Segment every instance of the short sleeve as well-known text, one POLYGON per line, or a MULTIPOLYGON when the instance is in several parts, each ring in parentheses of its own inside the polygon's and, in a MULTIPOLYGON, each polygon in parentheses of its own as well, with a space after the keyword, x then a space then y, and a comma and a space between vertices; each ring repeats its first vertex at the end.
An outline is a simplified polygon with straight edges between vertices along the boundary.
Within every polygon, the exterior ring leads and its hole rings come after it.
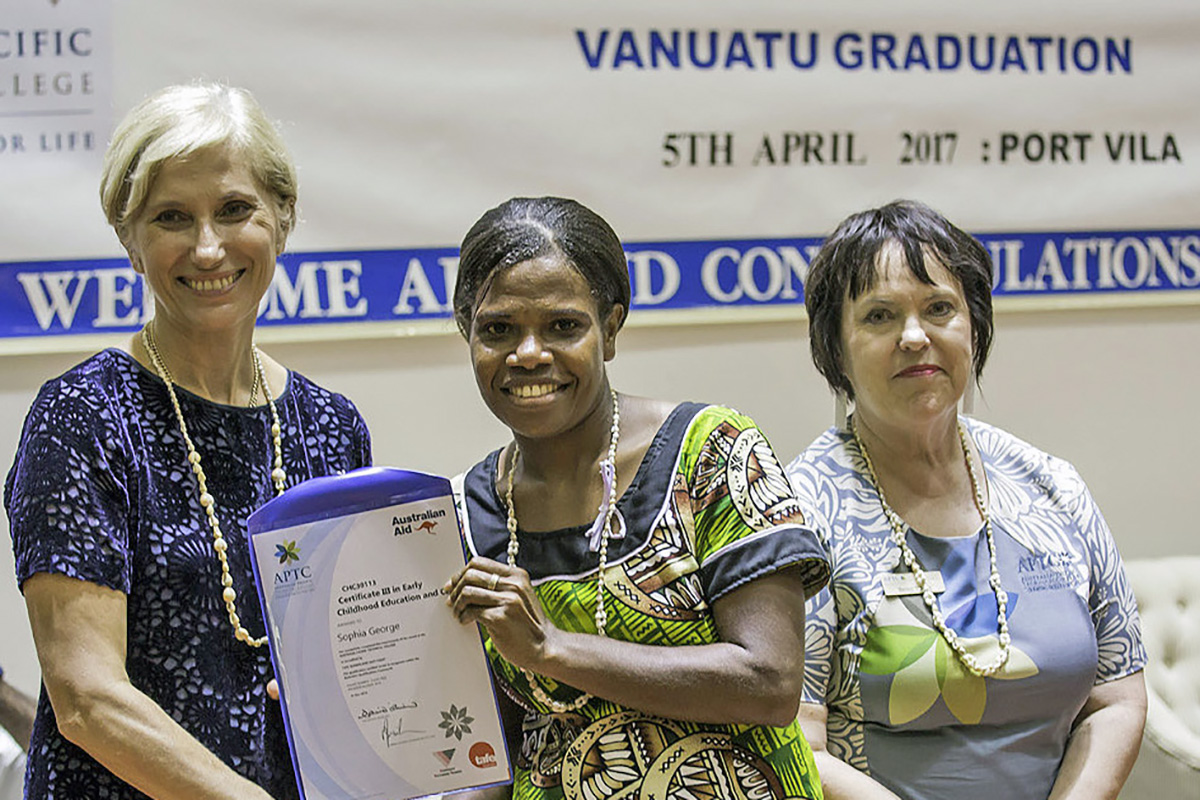
POLYGON ((1087 551, 1088 566, 1090 573, 1088 603, 1096 634, 1098 653, 1096 684, 1103 683, 1143 670, 1147 660, 1142 638, 1136 601, 1113 536, 1098 506, 1077 472, 1068 465, 1068 482, 1079 489, 1073 501, 1072 513, 1078 521, 1087 551))
MULTIPOLYGON (((837 611, 834 602, 832 577, 831 582, 807 600, 805 610, 805 664, 802 702, 825 705, 832 673, 834 639, 837 628, 837 611)), ((808 466, 798 460, 788 468, 791 481, 802 510, 815 532, 834 571, 836 570, 829 547, 829 523, 825 514, 827 503, 821 501, 814 476, 809 473, 808 466)))
POLYGON ((27 416, 15 460, 5 485, 5 505, 9 517, 18 583, 39 572, 62 574, 128 593, 131 583, 129 513, 131 501, 126 483, 126 436, 113 403, 92 383, 83 378, 63 379, 45 385, 27 416))
POLYGON ((828 581, 828 563, 813 531, 806 523, 785 472, 764 434, 750 419, 728 409, 708 407, 694 419, 682 446, 680 472, 686 479, 687 505, 692 517, 701 581, 710 602, 750 581, 790 566, 798 567, 809 597, 828 581))
POLYGON ((804 681, 802 691, 802 702, 825 705, 832 673, 834 635, 837 627, 836 611, 830 586, 826 586, 806 602, 805 613, 805 648, 804 681))
POLYGON ((296 421, 303 432, 303 448, 299 455, 310 460, 313 454, 320 453, 323 464, 311 463, 312 475, 338 474, 373 465, 371 438, 366 423, 354 403, 342 394, 321 387, 294 370, 290 375, 287 397, 296 421))

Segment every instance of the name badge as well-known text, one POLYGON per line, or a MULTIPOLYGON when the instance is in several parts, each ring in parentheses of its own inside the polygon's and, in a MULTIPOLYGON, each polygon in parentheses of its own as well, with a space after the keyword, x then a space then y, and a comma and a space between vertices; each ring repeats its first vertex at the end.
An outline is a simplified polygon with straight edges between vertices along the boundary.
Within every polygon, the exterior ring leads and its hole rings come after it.
MULTIPOLYGON (((882 580, 885 596, 891 597, 909 595, 918 595, 922 593, 914 574, 910 572, 902 573, 886 573, 882 576, 882 580)), ((935 593, 941 593, 945 591, 945 585, 940 571, 926 571, 925 576, 927 585, 935 593)))

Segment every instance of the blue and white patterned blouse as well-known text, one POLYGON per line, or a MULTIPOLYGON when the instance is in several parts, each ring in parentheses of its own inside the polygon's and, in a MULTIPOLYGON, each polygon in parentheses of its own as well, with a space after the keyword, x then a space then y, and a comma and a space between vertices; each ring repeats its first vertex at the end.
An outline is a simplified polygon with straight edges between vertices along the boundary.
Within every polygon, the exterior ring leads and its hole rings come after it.
MULTIPOLYGON (((1048 797, 1074 721, 1093 685, 1135 673, 1146 664, 1136 605, 1111 533, 1080 476, 1072 466, 986 423, 962 417, 983 462, 1000 574, 1007 594, 1012 650, 1006 666, 992 678, 980 678, 966 671, 934 625, 920 594, 885 589, 884 573, 907 572, 851 432, 837 428, 825 432, 787 468, 799 498, 826 546, 834 574, 828 587, 807 602, 805 702, 827 705, 828 751, 909 800, 1001 800, 1048 797)), ((937 597, 943 616, 983 664, 993 661, 998 649, 996 597, 987 583, 991 569, 983 527, 963 537, 928 537, 910 529, 905 539, 926 571, 940 571, 946 588, 937 597)))
MULTIPOLYGON (((59 573, 120 591, 127 595, 127 671, 132 683, 230 767, 280 799, 298 796, 277 702, 268 699, 264 688, 272 673, 267 647, 253 649, 235 640, 221 596, 220 570, 176 418, 163 382, 121 350, 105 350, 43 386, 26 419, 16 460, 4 486, 19 583, 38 572, 59 573)), ((255 636, 263 635, 263 616, 254 587, 245 534, 246 517, 275 494, 270 477, 273 457, 270 410, 219 405, 176 389, 189 432, 202 457, 209 488, 217 502, 242 623, 255 636)), ((293 372, 276 402, 283 428, 283 460, 289 486, 317 476, 352 470, 370 463, 370 439, 362 418, 350 402, 293 372)), ((59 734, 52 709, 43 688, 29 752, 27 797, 102 800, 144 797, 59 734)))

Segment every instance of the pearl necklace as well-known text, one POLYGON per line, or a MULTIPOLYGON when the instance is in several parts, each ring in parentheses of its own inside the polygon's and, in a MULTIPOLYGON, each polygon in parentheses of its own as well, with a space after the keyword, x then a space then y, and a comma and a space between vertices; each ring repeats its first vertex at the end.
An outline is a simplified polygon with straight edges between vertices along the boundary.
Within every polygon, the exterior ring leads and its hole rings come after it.
MULTIPOLYGON (((201 463, 201 458, 190 437, 174 387, 174 380, 159 351, 150 324, 142 328, 142 340, 157 374, 166 386, 188 453, 188 461, 196 477, 200 495, 199 500, 212 530, 213 547, 221 566, 222 597, 237 639, 253 647, 260 647, 267 643, 267 636, 253 638, 241 622, 236 609, 236 596, 226 554, 228 547, 223 535, 217 515, 215 499, 207 490, 207 479, 201 463)), ((268 403, 273 421, 271 428, 274 453, 274 466, 271 477, 277 495, 283 494, 287 475, 282 466, 282 429, 277 409, 262 364, 259 349, 252 342, 251 351, 254 370, 254 377, 249 404, 251 407, 261 385, 268 403)))
POLYGON ((851 432, 867 467, 868 476, 879 497, 881 506, 891 528, 891 538, 900 550, 903 560, 913 575, 921 591, 924 602, 931 614, 934 626, 949 644, 965 668, 977 677, 989 677, 999 672, 1008 661, 1011 649, 1011 640, 1006 613, 1008 596, 1001 584, 992 525, 969 452, 967 434, 960 423, 956 426, 972 488, 974 502, 984 524, 990 564, 989 584, 995 594, 998 610, 998 637, 1001 651, 993 662, 983 665, 963 645, 957 633, 946 625, 927 577, 919 562, 907 543, 905 535, 908 526, 893 510, 888 503, 868 452, 858 432, 856 422, 851 423, 851 432))
MULTIPOLYGON (((619 439, 619 405, 617 392, 610 389, 613 404, 609 446, 606 458, 599 463, 604 491, 598 514, 589 531, 589 549, 600 552, 597 576, 597 603, 595 618, 598 635, 606 635, 607 614, 604 605, 605 577, 608 543, 613 536, 612 521, 616 511, 616 456, 619 439)), ((519 550, 518 525, 512 496, 515 470, 520 452, 515 439, 507 477, 506 495, 508 540, 507 563, 515 567, 519 550)), ((575 712, 593 699, 591 694, 583 693, 573 701, 566 703, 555 700, 543 690, 532 671, 520 667, 536 699, 557 713, 575 712)))

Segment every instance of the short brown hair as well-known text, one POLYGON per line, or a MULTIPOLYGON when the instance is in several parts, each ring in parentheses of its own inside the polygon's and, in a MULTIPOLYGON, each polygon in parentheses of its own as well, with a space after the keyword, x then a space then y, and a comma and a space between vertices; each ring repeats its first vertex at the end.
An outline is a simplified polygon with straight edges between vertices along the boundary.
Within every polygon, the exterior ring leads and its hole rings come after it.
POLYGON ((832 389, 853 398, 853 390, 845 373, 841 339, 843 307, 847 298, 854 300, 873 287, 878 276, 877 259, 881 250, 891 242, 901 249, 910 272, 924 283, 933 284, 926 263, 926 255, 936 258, 959 282, 967 304, 972 328, 974 373, 979 380, 991 346, 993 332, 992 301, 993 262, 987 249, 936 211, 917 201, 898 200, 881 207, 856 213, 842 221, 824 243, 810 265, 805 284, 805 304, 809 320, 810 346, 813 361, 832 389))

